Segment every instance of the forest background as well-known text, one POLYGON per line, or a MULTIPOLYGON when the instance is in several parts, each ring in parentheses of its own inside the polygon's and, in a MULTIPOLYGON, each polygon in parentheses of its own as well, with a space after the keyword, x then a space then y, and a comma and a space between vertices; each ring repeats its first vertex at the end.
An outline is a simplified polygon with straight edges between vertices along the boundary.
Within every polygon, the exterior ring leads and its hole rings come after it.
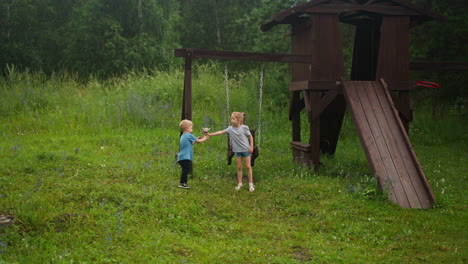
MULTIPOLYGON (((40 71, 48 75, 60 72, 72 73, 85 80, 92 76, 102 78, 119 76, 129 71, 154 70, 170 70, 184 62, 180 58, 175 58, 173 52, 175 48, 189 48, 260 52, 289 53, 291 41, 287 35, 287 27, 279 26, 266 33, 260 31, 260 25, 282 10, 304 2, 300 0, 89 0, 82 1, 67 0, 0 0, 0 71, 5 75, 12 66, 21 71, 40 71)), ((412 60, 440 61, 468 61, 468 15, 466 2, 461 0, 414 0, 410 2, 446 17, 445 23, 429 22, 413 29, 411 37, 411 52, 412 60)), ((466 73, 453 72, 425 72, 417 78, 443 82, 446 86, 441 95, 442 101, 459 101, 466 97, 466 90, 459 84, 467 82, 466 73)), ((347 60, 351 60, 353 28, 343 26, 343 40, 344 53, 347 60)), ((248 69, 248 63, 240 63, 243 70, 248 69)))

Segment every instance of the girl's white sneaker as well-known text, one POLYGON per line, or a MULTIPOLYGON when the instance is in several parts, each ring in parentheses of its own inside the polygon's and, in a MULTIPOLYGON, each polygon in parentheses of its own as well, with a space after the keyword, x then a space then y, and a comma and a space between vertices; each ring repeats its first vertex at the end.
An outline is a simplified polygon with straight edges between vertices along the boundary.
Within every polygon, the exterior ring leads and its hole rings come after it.
POLYGON ((240 184, 236 186, 235 189, 236 190, 240 190, 243 186, 244 185, 240 184))

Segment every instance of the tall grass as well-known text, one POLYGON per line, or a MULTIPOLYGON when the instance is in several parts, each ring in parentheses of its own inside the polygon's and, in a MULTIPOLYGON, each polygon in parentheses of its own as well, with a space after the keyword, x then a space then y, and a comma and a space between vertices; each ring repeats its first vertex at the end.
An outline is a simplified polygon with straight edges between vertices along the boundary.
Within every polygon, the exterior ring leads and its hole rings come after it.
MULTIPOLYGON (((183 83, 183 71, 129 74, 107 81, 92 80, 83 84, 73 76, 64 74, 47 78, 39 73, 21 73, 11 68, 7 77, 0 80, 0 119, 1 123, 0 160, 0 214, 14 217, 13 222, 0 225, 0 263, 419 263, 467 263, 466 201, 466 114, 454 112, 435 121, 425 106, 415 109, 415 118, 410 131, 415 150, 438 201, 434 208, 427 210, 404 209, 388 201, 372 175, 350 117, 346 114, 337 151, 334 157, 322 157, 323 165, 319 175, 303 165, 293 163, 289 147, 290 133, 286 90, 287 82, 276 69, 266 67, 260 155, 254 168, 256 192, 234 191, 236 176, 234 165, 226 166, 226 137, 218 136, 195 146, 194 172, 189 182, 193 189, 188 191, 176 188, 180 171, 174 157, 177 151, 183 83)), ((194 134, 205 125, 217 130, 226 127, 227 112, 223 64, 195 67, 193 83, 193 106, 194 134)), ((248 115, 248 126, 257 127, 259 69, 244 73, 234 72, 229 74, 230 111, 245 111, 248 115)))

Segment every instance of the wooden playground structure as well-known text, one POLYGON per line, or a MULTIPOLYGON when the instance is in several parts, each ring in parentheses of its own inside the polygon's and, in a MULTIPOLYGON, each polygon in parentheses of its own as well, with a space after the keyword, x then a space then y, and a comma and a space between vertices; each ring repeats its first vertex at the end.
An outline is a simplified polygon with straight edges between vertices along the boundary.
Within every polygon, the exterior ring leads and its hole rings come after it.
POLYGON ((281 54, 185 49, 175 49, 175 56, 185 58, 185 71, 182 119, 192 119, 192 88, 191 81, 192 59, 197 58, 283 62, 292 64, 292 81, 289 86, 290 96, 289 118, 292 124, 292 140, 290 144, 295 162, 304 162, 318 171, 320 163, 320 153, 333 155, 335 152, 346 107, 350 111, 370 166, 378 179, 381 188, 388 192, 389 199, 405 208, 430 208, 437 202, 414 152, 407 133, 412 117, 409 92, 414 88, 414 82, 409 81, 410 61, 409 50, 410 28, 432 19, 443 19, 439 15, 417 7, 405 0, 313 0, 277 13, 271 20, 261 26, 261 30, 265 32, 280 24, 287 24, 291 26, 292 54, 281 54), (356 29, 351 74, 349 80, 344 79, 345 67, 339 26, 340 22, 354 25, 356 29), (301 136, 301 113, 304 109, 310 124, 310 135, 307 141, 303 142, 301 136))

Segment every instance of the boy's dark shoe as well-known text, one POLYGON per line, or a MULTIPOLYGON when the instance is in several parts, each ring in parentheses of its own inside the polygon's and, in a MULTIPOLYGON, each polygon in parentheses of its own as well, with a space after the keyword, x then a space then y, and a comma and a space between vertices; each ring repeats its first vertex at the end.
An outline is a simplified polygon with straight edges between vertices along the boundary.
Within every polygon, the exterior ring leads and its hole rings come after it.
POLYGON ((188 189, 191 187, 186 183, 181 183, 177 186, 180 188, 188 189))

